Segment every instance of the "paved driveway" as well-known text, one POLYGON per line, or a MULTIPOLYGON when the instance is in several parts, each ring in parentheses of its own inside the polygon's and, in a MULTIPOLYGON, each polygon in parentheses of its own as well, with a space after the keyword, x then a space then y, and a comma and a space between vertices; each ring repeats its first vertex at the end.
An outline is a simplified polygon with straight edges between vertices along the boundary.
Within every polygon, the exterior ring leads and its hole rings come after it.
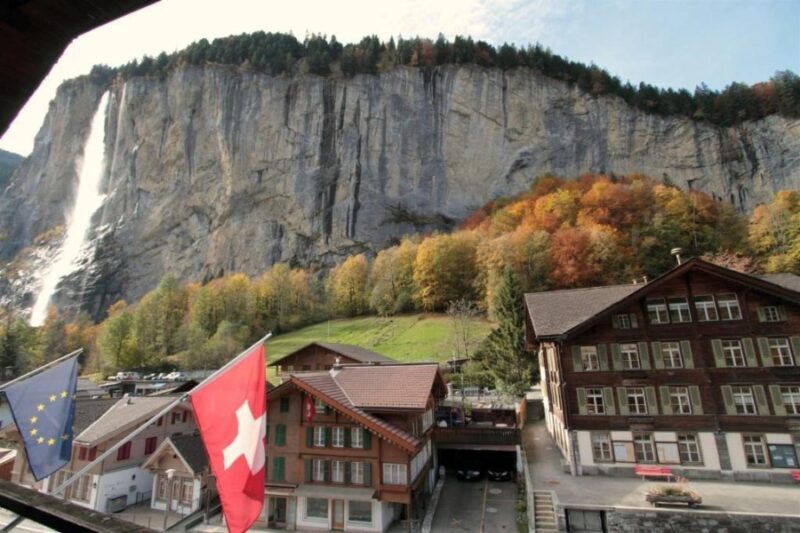
POLYGON ((433 521, 432 531, 436 533, 451 532, 496 533, 506 532, 511 533, 516 532, 515 514, 517 485, 512 482, 495 482, 484 479, 478 482, 466 482, 457 479, 454 474, 448 472, 433 521))

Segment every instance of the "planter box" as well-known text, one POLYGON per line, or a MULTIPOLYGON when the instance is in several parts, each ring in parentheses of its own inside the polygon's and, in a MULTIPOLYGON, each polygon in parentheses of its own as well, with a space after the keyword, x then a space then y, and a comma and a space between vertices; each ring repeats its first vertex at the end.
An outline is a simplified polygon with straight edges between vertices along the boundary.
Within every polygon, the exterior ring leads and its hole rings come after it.
POLYGON ((685 503, 690 507, 694 507, 702 503, 702 499, 700 496, 682 495, 651 495, 646 495, 646 500, 656 507, 662 503, 668 504, 685 503))

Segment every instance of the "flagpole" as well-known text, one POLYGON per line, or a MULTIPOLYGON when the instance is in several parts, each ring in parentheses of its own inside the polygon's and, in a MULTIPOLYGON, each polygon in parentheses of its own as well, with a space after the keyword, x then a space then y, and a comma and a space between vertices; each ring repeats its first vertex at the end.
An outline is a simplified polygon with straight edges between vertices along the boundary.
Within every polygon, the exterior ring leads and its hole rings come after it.
POLYGON ((214 372, 191 390, 181 395, 172 402, 163 408, 149 419, 141 424, 138 428, 119 441, 92 461, 73 474, 60 485, 53 490, 51 494, 55 496, 64 490, 83 475, 102 461, 145 430, 154 422, 167 413, 180 403, 186 400, 190 394, 195 392, 212 380, 222 372, 237 362, 257 346, 271 337, 272 333, 269 333, 256 342, 220 368, 214 372))
POLYGON ((40 372, 49 367, 57 364, 73 356, 75 356, 83 352, 84 348, 80 348, 72 352, 57 359, 47 363, 28 372, 27 373, 1 385, 0 386, 0 391, 22 380, 40 372))

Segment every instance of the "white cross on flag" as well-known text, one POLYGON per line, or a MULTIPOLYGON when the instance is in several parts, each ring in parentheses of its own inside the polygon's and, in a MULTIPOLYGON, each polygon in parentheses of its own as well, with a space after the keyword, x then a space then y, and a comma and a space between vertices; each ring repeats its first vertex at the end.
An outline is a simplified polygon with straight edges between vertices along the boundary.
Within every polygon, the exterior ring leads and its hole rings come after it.
POLYGON ((263 344, 258 345, 233 365, 189 395, 200 432, 216 482, 227 526, 230 533, 244 532, 255 522, 262 510, 264 495, 266 412, 265 377, 265 357, 263 344))

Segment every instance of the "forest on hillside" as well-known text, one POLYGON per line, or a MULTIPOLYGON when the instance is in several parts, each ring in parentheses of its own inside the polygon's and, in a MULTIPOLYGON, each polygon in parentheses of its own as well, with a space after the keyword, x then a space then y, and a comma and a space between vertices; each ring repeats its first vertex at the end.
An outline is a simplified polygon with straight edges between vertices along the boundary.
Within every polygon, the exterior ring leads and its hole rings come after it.
POLYGON ((256 278, 234 273, 204 284, 181 284, 168 274, 156 288, 136 303, 116 302, 109 310, 107 319, 96 325, 85 315, 69 318, 52 308, 42 328, 33 328, 9 311, 0 312, 0 366, 20 372, 83 346, 87 349, 85 369, 110 373, 118 369, 215 368, 267 331, 283 332, 330 318, 375 314, 384 316, 422 311, 445 311, 455 306, 497 319, 498 291, 510 271, 515 276, 514 292, 525 292, 632 282, 661 275, 675 265, 670 249, 683 247, 685 257, 702 257, 731 268, 749 272, 800 272, 800 191, 780 191, 770 204, 758 206, 748 219, 727 203, 714 201, 704 193, 684 190, 640 175, 623 176, 585 175, 572 179, 542 176, 523 195, 491 201, 471 215, 453 233, 403 237, 398 243, 369 257, 364 254, 349 256, 330 270, 311 270, 277 263, 256 278))
POLYGON ((183 50, 170 54, 162 53, 155 57, 146 56, 114 69, 100 64, 91 69, 90 78, 99 83, 107 83, 115 76, 163 76, 178 65, 188 64, 192 65, 219 64, 254 70, 275 76, 301 73, 318 75, 351 77, 360 74, 374 75, 398 66, 405 66, 431 69, 441 65, 467 64, 500 69, 530 68, 552 78, 564 81, 592 95, 614 95, 622 98, 630 105, 649 113, 664 115, 678 115, 726 126, 775 114, 791 117, 800 117, 800 76, 788 70, 778 72, 769 80, 752 86, 734 81, 721 91, 713 91, 703 84, 692 93, 685 89, 659 88, 643 82, 636 85, 626 82, 594 64, 588 65, 565 58, 538 44, 523 46, 505 43, 497 46, 469 37, 457 36, 451 41, 441 35, 435 40, 417 37, 383 42, 376 36, 366 36, 359 43, 341 44, 334 35, 329 39, 324 35, 309 35, 301 42, 291 34, 256 32, 247 34, 194 42, 183 50))

